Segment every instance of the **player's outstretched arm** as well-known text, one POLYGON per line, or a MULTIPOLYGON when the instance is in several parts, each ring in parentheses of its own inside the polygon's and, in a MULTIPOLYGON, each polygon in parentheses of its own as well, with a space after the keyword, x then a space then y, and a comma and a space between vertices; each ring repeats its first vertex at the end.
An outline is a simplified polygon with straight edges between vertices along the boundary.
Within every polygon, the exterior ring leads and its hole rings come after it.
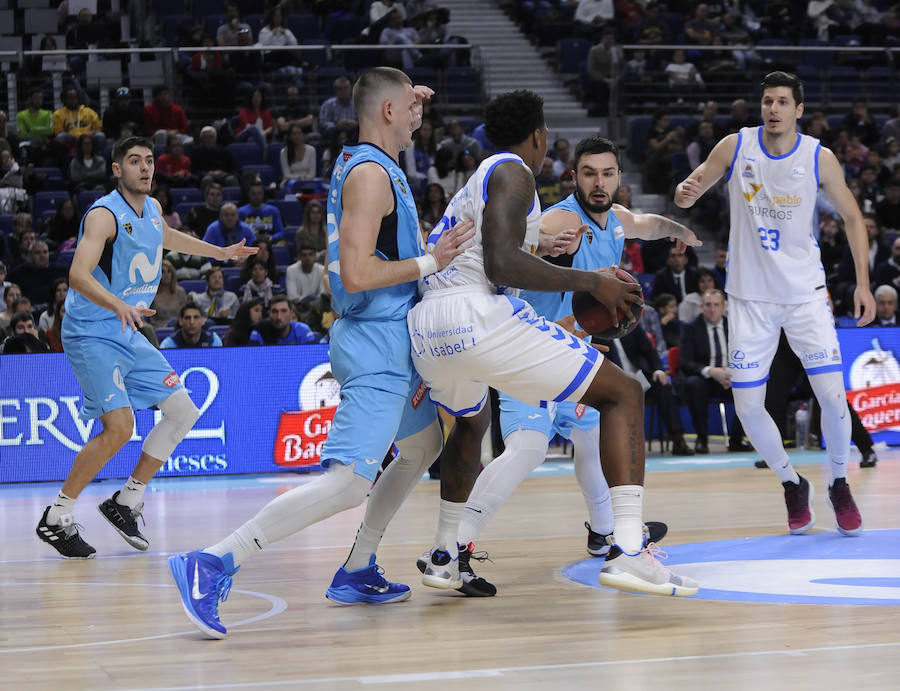
POLYGON ((578 249, 581 237, 588 228, 588 224, 583 224, 580 215, 564 209, 553 209, 544 213, 541 218, 540 232, 538 246, 536 253, 539 257, 548 256, 554 257, 564 254, 574 254, 578 249))
POLYGON ((340 274, 343 285, 350 293, 386 287, 417 280, 446 266, 452 259, 463 251, 463 246, 473 236, 472 223, 460 224, 442 234, 432 253, 422 257, 405 259, 398 261, 384 261, 375 254, 376 244, 382 220, 394 210, 394 199, 387 173, 379 164, 366 162, 353 168, 345 180, 342 193, 342 215, 340 229, 340 274))
POLYGON ((856 201, 846 184, 842 168, 833 153, 824 147, 819 150, 818 158, 821 186, 843 220, 846 234, 854 262, 857 284, 854 293, 854 317, 858 319, 857 326, 865 326, 875 318, 875 301, 870 288, 868 260, 869 242, 862 215, 856 201))
MULTIPOLYGON (((257 247, 247 247, 244 240, 227 247, 221 247, 209 243, 170 227, 163 218, 163 245, 165 249, 172 250, 183 253, 209 257, 221 261, 243 259, 259 252, 257 247)), ((162 215, 162 210, 159 202, 154 198, 153 200, 162 215)))
POLYGON ((676 186, 674 198, 675 204, 681 208, 689 208, 729 170, 737 148, 737 134, 730 134, 718 142, 705 161, 699 166, 683 181, 676 186))
POLYGON ((115 313, 122 323, 122 332, 128 327, 135 331, 143 325, 141 317, 152 316, 156 311, 145 307, 138 307, 130 305, 103 287, 93 276, 93 271, 98 265, 107 243, 114 241, 117 230, 116 220, 111 211, 101 206, 90 211, 85 218, 83 235, 77 244, 69 274, 69 283, 72 288, 96 304, 115 313))

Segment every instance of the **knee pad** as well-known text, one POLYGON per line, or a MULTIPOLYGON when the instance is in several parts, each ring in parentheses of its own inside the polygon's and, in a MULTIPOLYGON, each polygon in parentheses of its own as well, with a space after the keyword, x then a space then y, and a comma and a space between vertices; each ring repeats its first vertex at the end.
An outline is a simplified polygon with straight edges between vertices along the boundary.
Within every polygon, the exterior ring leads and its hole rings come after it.
POLYGON ((155 459, 163 461, 169 457, 177 445, 185 437, 199 417, 199 412, 184 389, 180 389, 158 405, 164 416, 147 436, 143 445, 143 451, 155 459))
POLYGON ((438 457, 441 452, 443 444, 443 435, 439 423, 436 419, 426 428, 416 433, 395 442, 399 452, 399 456, 395 461, 411 467, 420 468, 423 473, 438 457))

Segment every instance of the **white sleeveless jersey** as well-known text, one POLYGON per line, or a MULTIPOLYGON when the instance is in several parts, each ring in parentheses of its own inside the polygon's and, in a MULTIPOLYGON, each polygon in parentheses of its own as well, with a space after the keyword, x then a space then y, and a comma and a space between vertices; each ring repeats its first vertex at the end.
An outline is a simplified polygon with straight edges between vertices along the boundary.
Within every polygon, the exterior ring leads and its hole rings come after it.
MULTIPOLYGON (((519 156, 508 152, 503 152, 491 156, 483 161, 468 181, 454 196, 449 203, 442 219, 434 228, 427 241, 428 247, 431 251, 441 234, 463 220, 472 219, 475 224, 475 233, 468 248, 441 271, 429 275, 422 282, 421 289, 423 293, 447 288, 472 287, 487 288, 492 292, 518 295, 518 289, 492 283, 485 274, 482 238, 482 227, 489 179, 496 165, 508 161, 513 161, 527 167, 519 156)), ((535 191, 533 203, 527 214, 525 236, 522 248, 534 254, 537 249, 541 211, 540 201, 535 191)))
POLYGON ((818 156, 821 145, 818 139, 800 134, 792 150, 781 156, 773 156, 766 151, 762 138, 763 126, 740 129, 736 150, 727 179, 730 202, 730 230, 726 292, 741 299, 786 304, 797 304, 810 301, 825 291, 825 276, 818 244, 813 233, 814 210, 819 182, 818 156))

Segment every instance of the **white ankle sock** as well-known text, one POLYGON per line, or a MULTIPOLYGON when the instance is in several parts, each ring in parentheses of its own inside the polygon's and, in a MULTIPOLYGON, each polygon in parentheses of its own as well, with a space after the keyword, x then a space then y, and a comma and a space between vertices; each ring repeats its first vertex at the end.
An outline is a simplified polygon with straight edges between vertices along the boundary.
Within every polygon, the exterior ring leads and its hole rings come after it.
POLYGON ((614 541, 625 552, 633 554, 641 550, 643 545, 642 497, 643 493, 643 487, 639 485, 623 485, 610 487, 610 492, 614 521, 614 541))
POLYGON ((457 556, 458 552, 457 535, 458 537, 460 518, 465 506, 464 502, 453 502, 441 499, 440 503, 439 520, 434 546, 438 548, 443 549, 450 553, 452 558, 457 556))
POLYGON ((384 534, 384 530, 375 530, 371 528, 363 521, 360 526, 353 546, 350 554, 344 565, 345 570, 350 571, 354 571, 368 566, 371 557, 376 551, 384 534))
POLYGON ((60 491, 58 495, 51 504, 50 509, 48 513, 47 520, 48 525, 60 525, 62 516, 73 514, 76 498, 69 497, 60 491))
POLYGON ((147 485, 131 476, 126 482, 122 490, 121 489, 115 502, 123 506, 126 506, 132 509, 136 508, 142 501, 147 485))

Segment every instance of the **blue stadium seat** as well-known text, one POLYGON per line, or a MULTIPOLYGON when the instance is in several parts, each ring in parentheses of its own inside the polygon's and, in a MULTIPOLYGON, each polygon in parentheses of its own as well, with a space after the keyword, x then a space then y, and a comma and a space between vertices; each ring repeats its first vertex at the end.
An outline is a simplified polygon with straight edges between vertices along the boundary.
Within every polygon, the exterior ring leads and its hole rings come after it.
POLYGON ((225 15, 220 13, 222 8, 220 5, 217 13, 202 15, 198 15, 198 20, 202 19, 205 33, 215 39, 217 32, 218 26, 224 23, 225 15))
POLYGON ((479 143, 482 148, 482 152, 493 152, 495 147, 491 141, 487 137, 484 123, 481 123, 473 129, 472 135, 479 143))
POLYGON ((254 39, 258 40, 260 31, 264 25, 265 19, 265 14, 248 14, 242 16, 242 20, 250 26, 254 39))
POLYGON ((281 170, 280 163, 280 153, 285 144, 281 142, 273 142, 268 144, 267 151, 267 157, 266 161, 278 174, 279 179, 280 177, 281 170))
POLYGON ((186 293, 196 292, 201 293, 205 292, 206 288, 206 281, 201 279, 191 279, 187 280, 183 280, 179 281, 179 285, 183 288, 186 293))
MULTIPOLYGON (((822 70, 830 67, 832 63, 832 53, 825 51, 817 51, 805 52, 800 53, 802 65, 822 70)), ((799 45, 802 47, 815 47, 817 48, 828 47, 828 43, 820 39, 802 39, 799 45)))
POLYGON ((70 198, 69 193, 64 191, 43 191, 35 193, 33 201, 33 217, 39 217, 46 211, 51 210, 55 211, 58 205, 62 202, 70 198))
POLYGON ((366 21, 360 17, 350 16, 337 12, 331 14, 328 19, 325 29, 325 35, 331 43, 341 44, 348 40, 355 40, 367 25, 366 21))
POLYGON ((314 15, 307 13, 295 13, 287 16, 286 21, 287 26, 294 35, 298 42, 302 43, 304 40, 313 39, 317 39, 321 43, 321 33, 318 25, 318 21, 314 15))
MULTIPOLYGON (((312 66, 317 68, 326 67, 331 63, 328 55, 328 50, 324 48, 318 48, 314 49, 304 48, 301 52, 303 60, 312 66)), ((317 38, 311 38, 297 39, 301 46, 311 45, 320 45, 328 42, 323 38, 319 37, 317 38)))
POLYGON ((224 2, 221 0, 192 0, 192 5, 194 17, 200 19, 213 14, 222 13, 224 6, 224 2))
POLYGON ((893 68, 882 66, 871 66, 866 71, 866 79, 870 101, 876 101, 888 103, 893 102, 896 97, 896 73, 893 68))
MULTIPOLYGON (((767 64, 771 64, 776 67, 785 67, 794 65, 796 62, 792 50, 767 50, 758 52, 767 64)), ((757 45, 765 47, 777 47, 784 46, 786 47, 791 45, 787 40, 775 38, 763 38, 758 41, 757 45)))
POLYGON ((290 265, 293 261, 293 254, 289 245, 273 245, 272 249, 273 257, 277 266, 282 267, 290 265))
POLYGON ((224 339, 225 334, 226 334, 230 327, 230 326, 226 324, 224 325, 214 325, 207 328, 208 332, 217 334, 221 338, 219 339, 224 339))
POLYGON ((185 4, 182 0, 152 0, 152 5, 153 11, 156 15, 157 19, 165 18, 169 15, 178 14, 183 11, 185 4))
POLYGON ((163 327, 155 329, 156 337, 160 344, 166 338, 173 335, 176 329, 172 327, 163 327))
POLYGON ((264 185, 268 186, 275 181, 275 173, 273 167, 267 164, 257 164, 255 165, 244 165, 241 169, 242 173, 251 172, 255 173, 260 179, 264 185))
POLYGON ((638 115, 631 118, 631 131, 629 141, 629 148, 628 155, 631 160, 638 163, 642 163, 645 156, 649 132, 652 122, 652 116, 648 115, 638 115))
POLYGON ((580 73, 582 67, 585 63, 591 46, 589 40, 582 38, 563 38, 557 44, 557 59, 560 72, 567 73, 580 73))
POLYGON ((44 174, 48 180, 62 180, 63 178, 62 171, 56 167, 37 167, 32 170, 36 174, 44 174))
POLYGON ((273 200, 272 204, 278 208, 281 214, 284 226, 298 226, 302 224, 303 208, 302 204, 298 201, 294 200, 273 200))
POLYGON ((481 76, 477 69, 470 67, 451 67, 446 70, 446 98, 449 103, 480 103, 482 99, 481 92, 481 76))
POLYGON ((181 202, 174 205, 174 210, 179 216, 184 223, 191 209, 198 204, 198 202, 181 202))
POLYGON ((75 249, 71 248, 59 252, 54 263, 58 266, 65 267, 70 267, 74 257, 75 249))
POLYGON ((797 73, 803 83, 804 89, 804 97, 807 104, 814 105, 822 104, 824 100, 823 95, 822 83, 820 77, 820 70, 814 67, 801 65, 798 69, 797 73))
POLYGON ((234 158, 235 162, 239 168, 249 165, 256 165, 260 163, 260 152, 259 148, 255 143, 249 142, 235 142, 226 146, 234 158))
POLYGON ((223 188, 223 200, 237 203, 240 199, 241 195, 241 191, 240 187, 234 186, 227 186, 223 188))
MULTIPOLYGON (((189 15, 181 14, 168 14, 162 18, 162 35, 165 45, 174 47, 183 44, 179 39, 179 28, 184 26, 185 30, 191 26, 192 20, 189 15)), ((179 3, 181 5, 183 10, 183 3, 179 3)))
POLYGON ((848 103, 858 96, 862 96, 863 83, 860 78, 859 69, 852 67, 846 67, 834 66, 829 70, 830 82, 830 100, 832 104, 837 103, 848 103))
POLYGON ((198 188, 186 187, 184 188, 170 188, 169 195, 171 202, 176 205, 189 202, 193 204, 198 204, 203 202, 203 192, 198 188))
POLYGON ((12 234, 14 226, 14 220, 15 216, 11 214, 4 214, 0 216, 0 235, 12 234))
POLYGON ((654 274, 650 273, 651 274, 638 274, 637 277, 642 289, 645 304, 652 300, 653 294, 654 274))
POLYGON ((76 214, 80 216, 84 214, 91 205, 98 199, 106 193, 102 190, 83 190, 78 193, 76 199, 76 214))

